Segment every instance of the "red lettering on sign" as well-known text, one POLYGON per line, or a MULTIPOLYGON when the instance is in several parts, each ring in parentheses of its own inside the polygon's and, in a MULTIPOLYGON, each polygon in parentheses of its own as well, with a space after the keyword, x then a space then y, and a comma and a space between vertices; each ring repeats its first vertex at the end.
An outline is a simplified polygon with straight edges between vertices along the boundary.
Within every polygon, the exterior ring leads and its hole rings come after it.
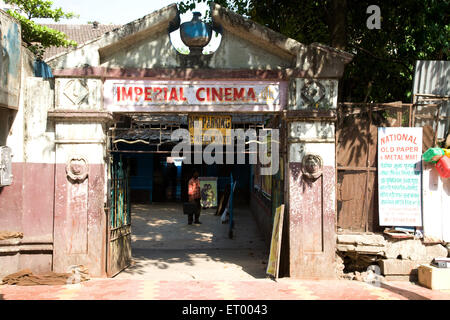
POLYGON ((187 100, 185 96, 184 95, 184 88, 182 87, 180 87, 180 101, 185 101, 187 100))
POLYGON ((243 88, 239 89, 239 92, 237 88, 233 88, 233 94, 235 102, 237 100, 243 100, 245 92, 245 89, 243 88))
POLYGON ((161 92, 162 94, 162 88, 158 87, 154 87, 156 88, 153 88, 153 92, 154 94, 153 99, 156 101, 162 101, 161 92))
POLYGON ((152 88, 150 87, 145 87, 145 99, 144 97, 145 101, 152 101, 151 97, 152 93, 152 88))
POLYGON ((211 87, 212 97, 212 101, 216 101, 216 98, 218 98, 218 101, 222 101, 223 99, 223 90, 221 87, 218 92, 217 89, 213 87, 212 89, 211 87))
POLYGON ((139 95, 140 97, 143 93, 143 89, 139 87, 135 87, 134 90, 136 97, 135 96, 135 101, 139 101, 139 95))
POLYGON ((225 87, 225 101, 232 101, 232 88, 227 87, 226 89, 225 87))
POLYGON ((196 93, 196 97, 198 101, 205 101, 205 98, 201 97, 200 98, 200 93, 201 91, 205 91, 205 88, 202 87, 198 89, 196 93))
POLYGON ((126 90, 127 88, 126 87, 122 87, 122 100, 126 100, 127 99, 132 100, 132 87, 129 87, 128 89, 128 93, 126 90))
POLYGON ((250 99, 250 96, 253 101, 257 101, 255 93, 253 88, 249 88, 248 91, 247 95, 250 99))
POLYGON ((169 97, 169 101, 174 100, 178 101, 177 92, 175 87, 173 87, 172 89, 171 87, 171 92, 169 97))

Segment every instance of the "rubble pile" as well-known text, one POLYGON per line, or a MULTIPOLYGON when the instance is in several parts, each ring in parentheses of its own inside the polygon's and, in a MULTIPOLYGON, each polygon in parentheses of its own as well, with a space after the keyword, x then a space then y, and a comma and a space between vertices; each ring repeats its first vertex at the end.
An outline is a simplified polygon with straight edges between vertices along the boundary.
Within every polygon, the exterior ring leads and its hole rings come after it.
POLYGON ((338 265, 341 264, 340 268, 337 266, 338 274, 341 278, 361 281, 369 275, 368 270, 374 266, 378 266, 381 274, 387 279, 392 280, 417 280, 417 268, 422 264, 428 264, 432 262, 434 258, 449 256, 449 252, 450 244, 436 243, 426 243, 422 240, 415 237, 400 239, 391 238, 383 234, 353 233, 346 233, 337 235, 337 245, 338 265))

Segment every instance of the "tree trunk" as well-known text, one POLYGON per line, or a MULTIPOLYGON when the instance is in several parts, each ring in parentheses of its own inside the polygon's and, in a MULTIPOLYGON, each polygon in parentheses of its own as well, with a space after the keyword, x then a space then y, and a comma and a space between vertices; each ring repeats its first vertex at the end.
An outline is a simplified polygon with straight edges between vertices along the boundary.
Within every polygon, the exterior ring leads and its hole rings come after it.
POLYGON ((346 14, 347 16, 347 0, 331 0, 328 11, 329 16, 328 19, 328 23, 330 32, 331 46, 341 50, 345 50, 347 45, 346 14))

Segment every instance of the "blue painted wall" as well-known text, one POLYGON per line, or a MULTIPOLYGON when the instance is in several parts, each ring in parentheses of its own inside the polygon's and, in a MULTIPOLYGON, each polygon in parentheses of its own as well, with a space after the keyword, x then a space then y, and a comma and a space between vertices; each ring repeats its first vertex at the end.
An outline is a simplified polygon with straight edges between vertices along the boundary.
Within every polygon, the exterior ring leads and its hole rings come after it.
POLYGON ((135 166, 131 172, 136 174, 134 175, 130 174, 129 181, 131 190, 148 190, 150 194, 150 202, 154 201, 152 200, 153 187, 153 170, 154 158, 153 154, 133 154, 124 156, 125 158, 132 159, 130 158, 136 159, 132 162, 128 162, 134 164, 135 166))

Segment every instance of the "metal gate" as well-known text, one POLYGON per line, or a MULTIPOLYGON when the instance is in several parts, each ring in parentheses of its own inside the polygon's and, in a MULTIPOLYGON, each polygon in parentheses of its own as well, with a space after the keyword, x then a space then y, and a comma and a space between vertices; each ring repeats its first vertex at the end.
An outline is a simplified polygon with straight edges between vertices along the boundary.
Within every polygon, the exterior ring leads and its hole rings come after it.
POLYGON ((128 167, 125 166, 122 155, 111 154, 109 163, 108 178, 108 198, 109 208, 108 216, 107 267, 107 274, 110 278, 115 275, 130 265, 131 261, 131 216, 130 193, 128 175, 128 167))

